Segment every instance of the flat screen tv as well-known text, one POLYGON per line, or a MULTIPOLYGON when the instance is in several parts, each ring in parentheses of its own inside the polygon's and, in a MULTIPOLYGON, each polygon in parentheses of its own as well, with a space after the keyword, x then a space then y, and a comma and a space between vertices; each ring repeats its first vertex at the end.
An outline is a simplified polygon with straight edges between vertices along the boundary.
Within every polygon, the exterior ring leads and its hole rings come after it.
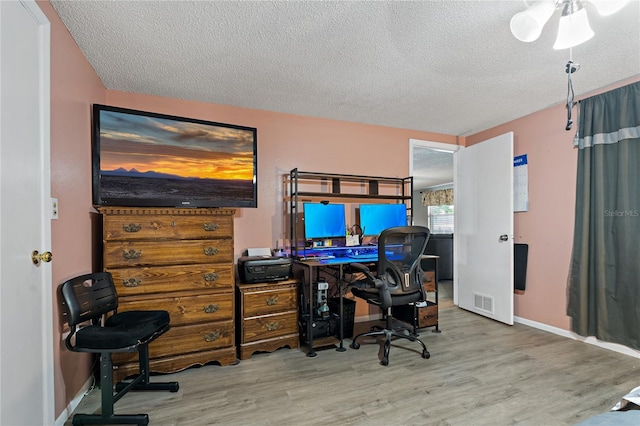
POLYGON ((257 130, 253 128, 108 106, 94 104, 92 113, 92 154, 93 204, 97 206, 184 207, 257 207, 257 130))
POLYGON ((305 236, 306 240, 315 239, 345 237, 346 231, 345 204, 321 203, 303 203, 304 224, 305 236))
POLYGON ((407 226, 407 212, 405 204, 360 204, 359 209, 360 226, 362 230, 363 235, 370 236, 377 236, 385 229, 398 226, 407 226))

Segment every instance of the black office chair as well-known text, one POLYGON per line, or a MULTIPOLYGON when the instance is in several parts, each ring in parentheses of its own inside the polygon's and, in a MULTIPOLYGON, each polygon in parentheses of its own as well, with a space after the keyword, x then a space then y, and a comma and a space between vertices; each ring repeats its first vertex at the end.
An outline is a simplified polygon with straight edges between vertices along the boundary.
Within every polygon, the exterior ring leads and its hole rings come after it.
POLYGON ((353 340, 350 347, 357 350, 361 345, 356 341, 365 336, 385 336, 384 351, 381 364, 386 366, 389 362, 389 352, 392 338, 401 338, 420 343, 422 347, 422 357, 428 359, 430 355, 425 345, 416 335, 410 334, 407 328, 393 328, 392 306, 399 306, 426 300, 426 295, 423 284, 426 277, 420 266, 420 261, 430 235, 429 229, 421 226, 405 226, 384 229, 378 237, 378 252, 377 275, 373 275, 367 266, 356 263, 350 265, 356 271, 364 273, 366 278, 357 281, 352 284, 351 291, 355 296, 380 307, 383 311, 386 318, 385 328, 375 327, 371 331, 359 334, 353 340))
POLYGON ((179 386, 178 382, 149 383, 149 355, 148 344, 170 329, 169 313, 163 310, 151 311, 133 311, 117 312, 118 300, 111 273, 105 272, 78 276, 63 283, 60 288, 66 319, 70 327, 70 332, 65 341, 66 347, 72 351, 94 353, 100 354, 101 402, 101 414, 75 414, 72 420, 72 425, 95 424, 130 424, 147 425, 149 421, 148 414, 124 415, 114 415, 114 404, 130 390, 166 390, 177 393, 179 386), (139 352, 139 374, 130 381, 117 383, 114 395, 112 353, 139 352))

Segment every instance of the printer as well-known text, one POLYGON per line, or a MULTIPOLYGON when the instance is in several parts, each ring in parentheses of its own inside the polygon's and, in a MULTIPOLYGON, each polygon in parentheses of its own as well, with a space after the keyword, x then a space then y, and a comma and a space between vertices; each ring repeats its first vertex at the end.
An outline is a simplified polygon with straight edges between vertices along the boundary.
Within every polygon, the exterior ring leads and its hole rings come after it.
POLYGON ((269 251, 269 254, 258 254, 242 256, 238 259, 238 272, 240 279, 243 283, 247 283, 268 282, 285 280, 290 278, 292 271, 292 259, 287 257, 277 256, 272 256, 269 251))

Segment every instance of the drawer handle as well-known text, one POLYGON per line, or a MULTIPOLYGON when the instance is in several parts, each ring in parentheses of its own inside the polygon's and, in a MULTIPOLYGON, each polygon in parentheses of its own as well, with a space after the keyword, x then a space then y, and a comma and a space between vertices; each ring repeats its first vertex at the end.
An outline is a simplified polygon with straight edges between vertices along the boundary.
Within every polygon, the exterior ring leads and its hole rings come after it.
POLYGON ((212 231, 216 231, 219 227, 219 225, 215 223, 211 222, 207 223, 204 223, 203 225, 203 229, 210 232, 212 231))
POLYGON ((142 255, 142 251, 138 251, 131 249, 128 251, 124 251, 123 253, 123 257, 127 260, 131 260, 140 258, 142 255))
POLYGON ((277 304, 279 302, 279 298, 276 294, 276 296, 272 296, 267 298, 266 300, 266 304, 269 306, 273 306, 277 304))
POLYGON ((203 308, 204 312, 207 313, 214 313, 218 311, 219 309, 219 305, 209 304, 211 305, 205 306, 203 308))
POLYGON ((219 277, 218 273, 212 272, 211 273, 207 273, 203 275, 205 281, 209 282, 213 282, 217 280, 219 277))
POLYGON ((123 228, 125 232, 134 233, 139 231, 142 229, 142 225, 140 224, 131 223, 127 225, 123 225, 123 228))
POLYGON ((270 322, 265 324, 265 327, 267 331, 275 331, 279 329, 279 323, 274 321, 275 322, 270 322))
POLYGON ((204 254, 207 256, 213 256, 218 254, 219 253, 219 249, 214 247, 207 247, 203 249, 204 254))
POLYGON ((207 342, 213 342, 217 340, 221 337, 222 333, 218 331, 214 331, 204 335, 204 340, 207 342))
POLYGON ((127 279, 123 279, 123 283, 124 287, 129 287, 127 288, 135 287, 139 286, 141 283, 141 279, 135 278, 134 277, 127 279))

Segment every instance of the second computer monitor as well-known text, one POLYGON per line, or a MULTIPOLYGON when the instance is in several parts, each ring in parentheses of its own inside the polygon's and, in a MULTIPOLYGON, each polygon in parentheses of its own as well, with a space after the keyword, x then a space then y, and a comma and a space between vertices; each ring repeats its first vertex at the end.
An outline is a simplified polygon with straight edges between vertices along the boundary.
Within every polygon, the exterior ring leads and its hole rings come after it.
POLYGON ((370 236, 377 236, 385 229, 398 226, 407 226, 407 212, 405 204, 360 204, 360 225, 363 235, 370 236))

